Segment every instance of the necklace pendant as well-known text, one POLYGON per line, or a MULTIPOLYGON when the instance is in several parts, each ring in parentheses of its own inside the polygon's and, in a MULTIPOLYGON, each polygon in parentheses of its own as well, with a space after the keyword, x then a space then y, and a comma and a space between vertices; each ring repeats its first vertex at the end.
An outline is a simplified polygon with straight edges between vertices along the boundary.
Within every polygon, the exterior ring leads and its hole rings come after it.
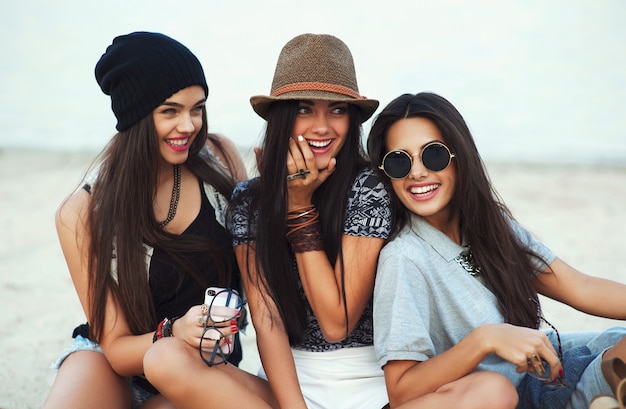
POLYGON ((481 268, 475 264, 471 250, 468 245, 467 250, 466 250, 454 259, 456 262, 471 275, 474 276, 480 274, 481 268))

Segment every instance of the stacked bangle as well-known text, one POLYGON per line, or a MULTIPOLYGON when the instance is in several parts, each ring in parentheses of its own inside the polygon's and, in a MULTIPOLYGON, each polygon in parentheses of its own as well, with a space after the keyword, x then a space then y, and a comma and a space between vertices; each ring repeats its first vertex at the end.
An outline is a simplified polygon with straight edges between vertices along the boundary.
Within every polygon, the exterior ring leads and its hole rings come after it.
POLYGON ((164 337, 173 337, 172 328, 173 324, 175 320, 180 317, 175 317, 171 319, 165 318, 159 323, 153 337, 153 343, 160 339, 164 337))
POLYGON ((287 212, 287 232, 286 237, 289 242, 294 253, 312 251, 324 251, 324 244, 322 239, 319 221, 319 214, 314 205, 310 205, 287 212))

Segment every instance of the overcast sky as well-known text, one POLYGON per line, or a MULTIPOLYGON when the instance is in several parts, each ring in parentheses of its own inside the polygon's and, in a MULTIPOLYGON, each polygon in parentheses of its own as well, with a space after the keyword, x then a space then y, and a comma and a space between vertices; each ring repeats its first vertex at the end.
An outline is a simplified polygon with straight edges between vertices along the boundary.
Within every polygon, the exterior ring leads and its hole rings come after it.
POLYGON ((241 145, 257 144, 263 123, 252 111, 248 102, 250 95, 268 94, 276 60, 283 45, 295 35, 306 32, 335 34, 352 49, 361 93, 386 103, 403 92, 434 91, 451 100, 467 119, 484 156, 497 158, 563 155, 568 156, 602 155, 596 144, 601 141, 610 159, 626 161, 626 5, 622 0, 589 2, 585 0, 455 1, 386 0, 382 1, 313 1, 197 0, 161 1, 109 0, 100 2, 81 0, 34 0, 3 5, 3 24, 0 28, 0 147, 35 146, 65 149, 100 149, 113 133, 115 123, 107 98, 99 90, 93 76, 94 65, 114 36, 138 30, 161 31, 186 44, 203 62, 209 85, 209 124, 212 131, 224 133, 241 145))

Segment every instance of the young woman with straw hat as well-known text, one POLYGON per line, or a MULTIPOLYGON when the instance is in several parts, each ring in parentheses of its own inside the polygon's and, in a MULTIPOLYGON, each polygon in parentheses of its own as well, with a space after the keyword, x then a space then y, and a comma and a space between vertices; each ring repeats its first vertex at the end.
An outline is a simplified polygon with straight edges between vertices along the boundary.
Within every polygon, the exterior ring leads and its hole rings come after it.
POLYGON ((264 372, 282 408, 380 408, 388 402, 382 371, 374 358, 372 326, 372 296, 377 256, 390 231, 389 195, 379 180, 369 168, 361 143, 361 126, 377 109, 378 101, 362 96, 359 91, 351 52, 344 42, 334 36, 322 34, 302 34, 289 41, 280 52, 269 96, 254 96, 249 100, 255 112, 267 121, 259 158, 260 177, 238 185, 233 196, 230 226, 257 337, 257 342, 264 372))

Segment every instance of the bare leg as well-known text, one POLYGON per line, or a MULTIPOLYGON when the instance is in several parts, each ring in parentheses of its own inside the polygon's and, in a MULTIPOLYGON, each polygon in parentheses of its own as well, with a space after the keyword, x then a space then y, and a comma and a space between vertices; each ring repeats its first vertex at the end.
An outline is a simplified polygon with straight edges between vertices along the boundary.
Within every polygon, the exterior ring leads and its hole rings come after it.
POLYGON ((458 380, 442 386, 435 392, 426 395, 397 407, 391 407, 395 409, 424 409, 453 408, 476 409, 514 409, 519 401, 516 389, 507 378, 499 374, 491 372, 477 372, 468 375, 458 380))
POLYGON ((192 408, 223 407, 240 407, 267 408, 278 407, 268 383, 264 380, 240 369, 231 364, 208 367, 201 359, 197 349, 193 348, 183 341, 172 337, 159 340, 148 351, 144 357, 144 372, 149 381, 169 400, 177 407, 192 408))
POLYGON ((52 409, 61 408, 70 409, 74 408, 79 409, 89 408, 98 409, 115 409, 131 408, 131 398, 128 380, 115 373, 103 354, 93 351, 79 351, 73 353, 66 358, 59 369, 49 395, 44 405, 44 409, 52 409))

